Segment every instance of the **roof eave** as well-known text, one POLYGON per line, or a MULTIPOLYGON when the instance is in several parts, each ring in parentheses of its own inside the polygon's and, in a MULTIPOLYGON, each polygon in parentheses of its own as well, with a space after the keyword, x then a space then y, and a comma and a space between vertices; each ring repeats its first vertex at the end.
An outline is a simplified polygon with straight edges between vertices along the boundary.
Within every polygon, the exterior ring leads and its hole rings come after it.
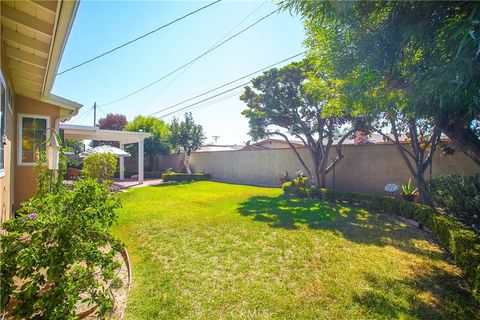
POLYGON ((46 74, 42 88, 42 101, 48 102, 67 110, 71 111, 64 121, 68 120, 72 117, 77 114, 82 105, 64 98, 59 97, 50 93, 52 89, 58 69, 74 20, 80 1, 59 1, 58 4, 57 15, 52 41, 53 41, 48 58, 46 74))

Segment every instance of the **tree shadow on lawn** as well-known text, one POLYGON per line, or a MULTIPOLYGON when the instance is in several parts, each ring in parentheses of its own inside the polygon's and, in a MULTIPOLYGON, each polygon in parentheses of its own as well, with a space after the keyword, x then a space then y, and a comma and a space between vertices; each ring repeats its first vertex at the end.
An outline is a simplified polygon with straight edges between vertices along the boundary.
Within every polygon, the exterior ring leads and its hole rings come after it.
POLYGON ((416 270, 414 276, 401 279, 388 279, 380 277, 372 272, 364 275, 364 279, 368 282, 368 289, 361 293, 356 293, 353 298, 354 303, 365 309, 366 314, 373 318, 397 319, 414 316, 419 319, 466 319, 470 320, 480 319, 479 306, 468 291, 458 286, 462 281, 459 275, 455 276, 443 269, 433 265, 429 270, 416 270))
POLYGON ((308 199, 290 198, 282 195, 278 197, 256 196, 240 204, 237 211, 244 216, 253 216, 253 220, 268 223, 270 227, 292 230, 297 230, 304 226, 313 229, 319 229, 328 230, 346 239, 356 243, 373 244, 379 246, 390 245, 410 253, 424 255, 434 259, 445 259, 444 254, 438 251, 433 251, 414 245, 415 240, 431 240, 427 234, 405 224, 392 215, 373 213, 360 209, 308 199))
MULTIPOLYGON (((256 196, 240 204, 237 212, 247 217, 253 217, 254 221, 264 222, 273 228, 281 228, 294 231, 303 228, 328 230, 350 241, 356 243, 380 246, 392 246, 403 251, 431 259, 435 261, 449 259, 443 251, 432 249, 432 246, 415 245, 424 241, 433 241, 427 234, 411 226, 405 224, 392 215, 373 213, 360 209, 308 199, 299 199, 282 196, 276 197, 256 196)), ((431 263, 423 270, 415 270, 401 279, 388 279, 373 272, 364 276, 370 288, 362 294, 356 293, 352 300, 365 308, 365 313, 377 318, 398 319, 413 314, 422 319, 479 319, 478 310, 479 304, 475 302, 462 277, 451 270, 441 268, 431 263), (408 303, 399 304, 398 297, 405 297, 408 303)))

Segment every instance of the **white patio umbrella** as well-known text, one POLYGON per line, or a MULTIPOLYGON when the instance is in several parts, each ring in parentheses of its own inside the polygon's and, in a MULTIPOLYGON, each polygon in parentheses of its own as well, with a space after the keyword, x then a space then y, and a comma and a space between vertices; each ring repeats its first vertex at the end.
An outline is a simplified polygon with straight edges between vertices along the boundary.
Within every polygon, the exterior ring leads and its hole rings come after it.
POLYGON ((80 154, 81 157, 85 157, 91 154, 96 153, 110 153, 118 157, 129 157, 130 155, 129 153, 121 149, 108 145, 104 145, 86 150, 80 154))

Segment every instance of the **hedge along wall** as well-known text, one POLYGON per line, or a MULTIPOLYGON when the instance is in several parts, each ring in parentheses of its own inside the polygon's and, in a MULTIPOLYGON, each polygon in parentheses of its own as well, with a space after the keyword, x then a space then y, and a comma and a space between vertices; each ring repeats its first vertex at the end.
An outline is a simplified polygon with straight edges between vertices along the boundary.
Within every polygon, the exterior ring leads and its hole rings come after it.
POLYGON ((292 193, 296 196, 313 198, 325 201, 336 202, 346 202, 352 205, 367 209, 390 214, 395 214, 415 221, 419 223, 435 236, 437 240, 445 249, 451 253, 456 263, 464 272, 467 280, 471 286, 473 295, 480 303, 480 238, 472 231, 466 228, 452 217, 439 213, 430 207, 409 202, 394 198, 360 193, 353 193, 329 190, 325 189, 283 188, 286 193, 292 193))
MULTIPOLYGON (((291 177, 302 168, 298 160, 291 149, 272 149, 272 150, 199 152, 191 154, 190 162, 193 172, 204 172, 209 174, 212 180, 236 183, 280 187, 280 179, 286 170, 291 177)), ((344 145, 343 150, 344 157, 335 169, 335 180, 333 172, 327 175, 327 188, 346 191, 385 194, 384 188, 387 183, 405 184, 411 175, 399 154, 395 146, 390 144, 377 144, 364 146, 344 145)), ((458 151, 455 155, 447 157, 440 157, 440 151, 436 153, 433 165, 433 175, 452 173, 456 173, 469 175, 480 172, 480 167, 463 153, 458 151)), ((175 156, 163 157, 161 167, 177 169, 180 159, 175 156)), ((309 159, 308 150, 304 148, 298 150, 305 159, 309 159)), ((332 149, 332 158, 336 155, 332 149)))

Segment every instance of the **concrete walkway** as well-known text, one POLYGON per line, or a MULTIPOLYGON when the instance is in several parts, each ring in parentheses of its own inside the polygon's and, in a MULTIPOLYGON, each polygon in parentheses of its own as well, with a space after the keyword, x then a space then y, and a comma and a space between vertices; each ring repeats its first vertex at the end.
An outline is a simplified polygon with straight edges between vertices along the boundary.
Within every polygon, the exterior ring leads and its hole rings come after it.
POLYGON ((121 187, 122 188, 132 188, 149 186, 153 185, 157 185, 162 183, 164 182, 160 179, 145 179, 143 184, 139 184, 138 180, 136 179, 125 179, 124 181, 120 181, 116 179, 115 180, 115 184, 121 187))

